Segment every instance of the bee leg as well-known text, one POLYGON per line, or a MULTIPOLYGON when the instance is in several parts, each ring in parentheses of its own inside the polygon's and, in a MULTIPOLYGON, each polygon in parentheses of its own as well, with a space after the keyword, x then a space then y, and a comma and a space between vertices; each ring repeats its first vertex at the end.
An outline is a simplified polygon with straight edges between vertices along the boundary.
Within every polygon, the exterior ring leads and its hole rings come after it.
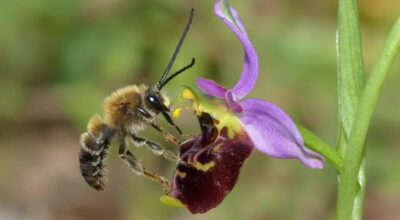
POLYGON ((164 117, 170 125, 174 126, 179 133, 182 134, 182 132, 180 128, 175 124, 169 114, 165 111, 162 112, 162 113, 164 117))
POLYGON ((167 132, 160 126, 155 122, 153 121, 151 124, 154 129, 155 127, 155 129, 163 134, 164 138, 167 142, 175 145, 179 145, 180 143, 173 135, 167 132))
POLYGON ((171 187, 170 183, 167 178, 155 173, 153 173, 144 168, 142 164, 130 151, 126 149, 125 143, 121 143, 119 153, 120 158, 129 166, 134 173, 140 176, 143 176, 153 181, 159 182, 163 187, 165 194, 169 194, 171 191, 171 187))
POLYGON ((137 108, 137 112, 145 118, 151 121, 151 123, 152 127, 156 129, 156 130, 160 132, 164 135, 164 139, 168 142, 175 145, 179 145, 180 144, 174 136, 166 131, 153 120, 151 114, 146 111, 145 109, 141 108, 137 108))
POLYGON ((154 154, 158 155, 162 155, 166 160, 177 162, 181 164, 185 164, 185 162, 181 160, 180 159, 177 155, 172 152, 168 150, 167 150, 161 146, 144 138, 138 137, 133 134, 131 134, 131 138, 134 139, 132 140, 138 144, 145 144, 154 154))

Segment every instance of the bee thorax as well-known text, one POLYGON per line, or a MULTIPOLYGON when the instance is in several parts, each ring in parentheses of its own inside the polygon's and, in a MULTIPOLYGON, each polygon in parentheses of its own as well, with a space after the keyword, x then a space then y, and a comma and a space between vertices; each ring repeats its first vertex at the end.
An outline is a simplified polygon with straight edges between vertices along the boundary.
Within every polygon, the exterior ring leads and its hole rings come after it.
POLYGON ((133 122, 132 123, 138 122, 142 119, 137 115, 137 108, 143 106, 143 96, 145 92, 148 88, 146 85, 140 85, 138 86, 134 85, 122 88, 114 92, 103 101, 103 104, 105 116, 105 123, 112 127, 116 128, 123 127, 124 124, 133 122))

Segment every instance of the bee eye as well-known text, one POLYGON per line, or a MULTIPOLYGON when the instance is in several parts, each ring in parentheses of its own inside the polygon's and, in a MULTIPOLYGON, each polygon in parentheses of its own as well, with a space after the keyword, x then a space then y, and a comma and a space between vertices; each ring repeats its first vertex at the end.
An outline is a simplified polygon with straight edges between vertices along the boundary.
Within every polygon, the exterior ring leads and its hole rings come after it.
POLYGON ((148 95, 147 98, 147 102, 155 109, 159 111, 162 111, 163 109, 163 105, 162 105, 157 97, 153 95, 148 95))

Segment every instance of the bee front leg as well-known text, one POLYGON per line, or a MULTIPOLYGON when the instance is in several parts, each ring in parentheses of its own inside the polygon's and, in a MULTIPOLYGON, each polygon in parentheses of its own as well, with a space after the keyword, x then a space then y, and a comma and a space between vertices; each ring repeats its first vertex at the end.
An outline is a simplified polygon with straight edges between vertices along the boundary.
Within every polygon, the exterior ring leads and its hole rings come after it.
POLYGON ((170 183, 167 178, 164 177, 156 173, 153 173, 147 170, 139 160, 128 150, 126 148, 125 140, 121 140, 120 143, 119 153, 119 157, 127 164, 134 173, 140 176, 143 176, 153 181, 159 182, 163 187, 165 194, 169 194, 171 191, 171 187, 170 183))
POLYGON ((153 120, 151 114, 146 111, 145 109, 141 108, 137 108, 137 112, 143 117, 151 121, 150 123, 152 127, 163 134, 165 140, 170 143, 175 145, 179 145, 180 143, 173 135, 166 131, 153 120))
POLYGON ((152 127, 161 132, 162 132, 163 135, 165 140, 169 143, 176 145, 180 145, 180 142, 171 134, 167 132, 160 126, 155 122, 154 121, 151 123, 152 127))
POLYGON ((177 130, 179 133, 180 134, 182 135, 182 132, 180 128, 174 123, 172 119, 168 113, 169 112, 163 111, 162 113, 164 117, 170 125, 174 126, 177 130))

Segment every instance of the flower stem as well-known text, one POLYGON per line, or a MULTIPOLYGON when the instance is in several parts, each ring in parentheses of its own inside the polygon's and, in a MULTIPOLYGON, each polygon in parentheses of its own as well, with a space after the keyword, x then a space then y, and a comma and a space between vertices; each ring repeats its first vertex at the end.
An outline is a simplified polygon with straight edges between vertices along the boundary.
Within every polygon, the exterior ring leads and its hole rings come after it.
POLYGON ((362 161, 360 169, 358 175, 358 182, 359 188, 357 194, 354 199, 354 206, 352 214, 352 219, 355 220, 360 220, 362 219, 364 204, 366 184, 366 174, 365 176, 366 170, 366 161, 365 156, 364 154, 362 161))
POLYGON ((360 182, 358 181, 359 173, 364 154, 364 146, 370 121, 375 108, 376 102, 382 88, 385 79, 394 60, 400 49, 400 18, 398 18, 373 69, 360 99, 359 105, 347 144, 348 147, 345 149, 344 166, 344 172, 340 177, 339 186, 337 218, 340 220, 360 219, 362 210, 354 210, 358 207, 355 201, 356 196, 359 195, 360 190, 360 182))
MULTIPOLYGON (((364 84, 363 62, 361 40, 357 6, 357 0, 338 0, 338 22, 337 43, 338 65, 338 104, 339 134, 337 151, 342 158, 345 158, 346 149, 348 146, 348 141, 355 116, 364 84)), ((358 207, 363 207, 363 200, 357 200, 358 207)), ((341 206, 338 201, 338 208, 337 213, 341 212, 341 206)), ((360 189, 359 198, 364 198, 361 194, 365 191, 360 189)), ((364 175, 365 169, 364 169, 359 173, 361 177, 364 175)), ((340 219, 339 214, 337 214, 339 220, 340 219)))
POLYGON ((297 127, 299 131, 303 137, 305 146, 314 151, 324 156, 325 158, 332 167, 339 173, 341 173, 343 169, 343 162, 342 158, 338 153, 338 152, 331 147, 315 134, 307 129, 303 127, 300 125, 296 124, 297 127))

